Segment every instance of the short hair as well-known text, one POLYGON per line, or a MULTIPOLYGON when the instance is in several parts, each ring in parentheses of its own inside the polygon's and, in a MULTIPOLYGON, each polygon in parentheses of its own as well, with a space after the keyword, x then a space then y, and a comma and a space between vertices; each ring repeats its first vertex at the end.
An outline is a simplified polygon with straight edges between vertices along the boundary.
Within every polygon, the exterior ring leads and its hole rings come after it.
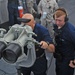
POLYGON ((57 18, 63 15, 65 15, 65 21, 69 20, 68 19, 66 10, 63 8, 58 8, 53 15, 54 20, 55 18, 55 14, 57 18))

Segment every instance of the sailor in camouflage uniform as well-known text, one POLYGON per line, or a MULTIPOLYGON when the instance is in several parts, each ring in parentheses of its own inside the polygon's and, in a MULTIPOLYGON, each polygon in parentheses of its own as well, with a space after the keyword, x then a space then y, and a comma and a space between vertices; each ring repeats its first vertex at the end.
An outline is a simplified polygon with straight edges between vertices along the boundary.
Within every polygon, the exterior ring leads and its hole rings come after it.
POLYGON ((56 0, 41 0, 39 3, 38 8, 38 12, 41 13, 42 17, 41 15, 41 24, 48 28, 49 31, 52 38, 54 38, 53 24, 53 15, 54 11, 58 8, 58 4, 57 4, 56 0), (46 12, 47 14, 48 15, 45 14, 46 17, 43 18, 43 13, 46 12))

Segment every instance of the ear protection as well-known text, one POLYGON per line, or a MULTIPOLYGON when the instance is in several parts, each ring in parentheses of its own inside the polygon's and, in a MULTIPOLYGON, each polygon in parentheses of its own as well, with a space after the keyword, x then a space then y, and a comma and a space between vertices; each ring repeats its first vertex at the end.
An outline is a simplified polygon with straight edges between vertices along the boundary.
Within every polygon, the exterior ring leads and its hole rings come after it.
POLYGON ((55 18, 55 14, 57 11, 61 11, 65 13, 65 17, 64 21, 67 22, 68 20, 68 18, 66 10, 63 8, 58 8, 55 12, 53 16, 54 20, 55 18))

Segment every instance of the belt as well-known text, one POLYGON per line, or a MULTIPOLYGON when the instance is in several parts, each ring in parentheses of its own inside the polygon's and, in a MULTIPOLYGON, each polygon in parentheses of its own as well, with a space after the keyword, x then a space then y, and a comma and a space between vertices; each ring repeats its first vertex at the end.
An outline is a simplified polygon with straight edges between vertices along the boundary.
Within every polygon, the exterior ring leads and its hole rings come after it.
POLYGON ((46 53, 42 53, 39 57, 36 57, 36 59, 42 58, 45 54, 46 53))

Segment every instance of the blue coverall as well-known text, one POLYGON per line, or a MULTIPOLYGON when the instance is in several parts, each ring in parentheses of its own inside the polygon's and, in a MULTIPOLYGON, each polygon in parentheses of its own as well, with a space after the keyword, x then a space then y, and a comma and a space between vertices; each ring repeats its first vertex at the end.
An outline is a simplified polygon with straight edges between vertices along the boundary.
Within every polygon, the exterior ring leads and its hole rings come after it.
MULTIPOLYGON (((47 65, 47 61, 45 56, 45 52, 43 51, 45 51, 45 50, 37 46, 35 47, 36 51, 36 60, 33 66, 28 68, 24 67, 21 68, 21 73, 22 71, 23 75, 30 75, 31 71, 33 71, 34 75, 46 75, 47 65), (42 57, 40 56, 44 53, 44 55, 42 57), (38 50, 37 51, 37 49, 38 49, 38 50)), ((43 41, 48 41, 48 42, 53 44, 53 42, 47 29, 41 25, 40 24, 36 24, 33 31, 37 36, 33 36, 33 38, 37 40, 38 42, 43 41)), ((25 51, 27 50, 26 48, 25 51)))
POLYGON ((70 60, 74 60, 75 58, 75 29, 74 25, 70 24, 72 23, 66 22, 64 26, 60 29, 57 28, 57 25, 54 25, 55 36, 56 48, 55 46, 56 50, 55 48, 56 53, 56 57, 55 55, 56 61, 56 75, 73 75, 74 71, 74 68, 72 68, 69 66, 70 60))
POLYGON ((11 27, 12 25, 20 23, 17 19, 18 16, 19 18, 18 6, 18 0, 8 0, 8 7, 7 5, 9 16, 9 22, 11 27))

